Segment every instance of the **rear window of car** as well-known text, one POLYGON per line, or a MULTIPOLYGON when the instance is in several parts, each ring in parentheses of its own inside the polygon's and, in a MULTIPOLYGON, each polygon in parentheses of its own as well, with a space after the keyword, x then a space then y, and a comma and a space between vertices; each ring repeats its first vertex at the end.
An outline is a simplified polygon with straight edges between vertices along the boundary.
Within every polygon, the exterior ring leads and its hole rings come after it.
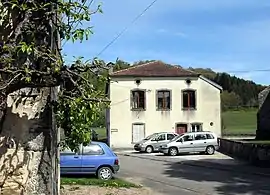
POLYGON ((195 136, 195 140, 203 140, 207 139, 207 136, 204 134, 196 134, 195 136))
POLYGON ((83 155, 103 155, 104 153, 104 151, 100 145, 96 144, 91 144, 87 146, 84 146, 83 149, 83 155))
POLYGON ((171 140, 177 135, 172 134, 167 134, 167 140, 171 140))
POLYGON ((209 139, 214 139, 214 136, 211 134, 206 134, 206 138, 209 139))

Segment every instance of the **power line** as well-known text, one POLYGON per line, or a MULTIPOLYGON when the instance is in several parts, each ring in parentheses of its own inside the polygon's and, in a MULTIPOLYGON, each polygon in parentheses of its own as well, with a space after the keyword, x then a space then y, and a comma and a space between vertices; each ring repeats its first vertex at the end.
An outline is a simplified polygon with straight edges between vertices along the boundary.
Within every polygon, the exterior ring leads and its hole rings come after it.
POLYGON ((225 71, 223 72, 232 73, 245 73, 260 72, 269 72, 270 70, 270 69, 259 69, 255 70, 239 70, 225 71))
MULTIPOLYGON (((72 28, 76 29, 80 22, 81 21, 77 21, 77 22, 73 28, 73 24, 76 22, 74 21, 70 24, 71 28, 72 28)), ((88 1, 86 0, 82 5, 79 10, 78 13, 78 14, 82 11, 82 7, 85 6, 86 2, 88 1)), ((90 1, 87 7, 88 7, 88 10, 89 8, 93 2, 95 0, 90 0, 90 1)), ((67 42, 67 40, 63 43, 62 47, 64 47, 64 46, 67 42)))
MULTIPOLYGON (((211 70, 217 73, 229 73, 227 74, 232 73, 232 74, 235 73, 246 73, 261 72, 270 72, 270 69, 263 69, 247 70, 230 70, 216 71, 213 69, 211 70)), ((200 74, 206 73, 208 72, 201 71, 203 72, 199 71, 198 72, 202 73, 200 74)), ((195 71, 196 73, 196 69, 195 67, 195 71)), ((194 71, 193 69, 192 71, 194 71)), ((210 71, 209 73, 211 73, 210 71)))
POLYGON ((140 14, 131 21, 130 25, 126 26, 121 32, 117 34, 118 35, 104 47, 97 55, 98 56, 99 56, 109 47, 122 35, 126 32, 124 31, 127 31, 129 27, 133 25, 142 15, 154 5, 157 1, 158 0, 155 0, 147 6, 140 14))

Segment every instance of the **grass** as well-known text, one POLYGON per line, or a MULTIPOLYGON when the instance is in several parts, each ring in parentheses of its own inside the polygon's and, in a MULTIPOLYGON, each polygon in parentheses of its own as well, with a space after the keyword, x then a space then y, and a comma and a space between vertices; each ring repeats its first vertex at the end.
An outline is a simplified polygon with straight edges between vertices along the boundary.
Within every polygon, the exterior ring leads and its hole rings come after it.
POLYGON ((96 132, 98 134, 99 140, 102 140, 107 138, 106 130, 105 126, 104 128, 94 127, 96 128, 93 128, 96 132))
POLYGON ((257 110, 251 109, 253 110, 234 111, 229 111, 222 113, 223 123, 225 125, 225 129, 223 131, 224 134, 236 134, 234 135, 241 134, 254 134, 256 133, 256 129, 257 117, 256 119, 257 110))
POLYGON ((89 185, 102 187, 106 187, 123 188, 139 188, 143 186, 141 186, 136 184, 120 179, 112 179, 107 181, 101 180, 94 178, 80 178, 66 177, 62 177, 61 180, 61 185, 89 185))

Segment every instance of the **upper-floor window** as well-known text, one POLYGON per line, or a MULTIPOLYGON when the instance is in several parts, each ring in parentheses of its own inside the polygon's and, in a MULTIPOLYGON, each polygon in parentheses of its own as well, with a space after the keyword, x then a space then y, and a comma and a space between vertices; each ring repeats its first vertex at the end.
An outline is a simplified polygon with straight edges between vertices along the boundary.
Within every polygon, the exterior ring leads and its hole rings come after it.
POLYGON ((143 90, 134 90, 132 91, 131 92, 131 108, 135 110, 137 109, 142 110, 144 110, 146 107, 145 95, 145 91, 143 90))
POLYGON ((185 90, 183 91, 182 92, 182 105, 183 109, 196 109, 196 92, 193 90, 185 90))
POLYGON ((170 110, 171 108, 171 91, 167 90, 161 90, 157 91, 157 109, 160 110, 170 110))

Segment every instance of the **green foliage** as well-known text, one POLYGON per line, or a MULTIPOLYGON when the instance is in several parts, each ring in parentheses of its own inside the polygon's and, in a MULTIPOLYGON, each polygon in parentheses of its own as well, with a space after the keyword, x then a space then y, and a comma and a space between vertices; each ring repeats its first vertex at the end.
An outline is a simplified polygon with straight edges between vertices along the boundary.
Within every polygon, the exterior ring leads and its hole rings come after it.
MULTIPOLYGON (((78 144, 88 145, 91 140, 91 129, 102 117, 101 113, 109 106, 109 102, 106 98, 106 94, 105 87, 107 83, 107 76, 104 71, 98 72, 94 72, 90 68, 89 70, 80 74, 76 75, 71 78, 71 82, 65 84, 61 91, 56 109, 56 114, 59 127, 63 128, 65 131, 65 145, 72 149, 72 150, 77 149, 78 144), (73 82, 75 80, 78 82, 73 82)), ((91 66, 80 59, 75 64, 81 67, 81 64, 85 64, 85 68, 91 66)), ((95 61, 97 62, 96 66, 104 66, 105 63, 102 61, 95 61)))
POLYGON ((241 99, 239 95, 233 92, 224 91, 221 95, 222 110, 225 111, 232 108, 236 108, 236 109, 242 105, 242 103, 241 99))
POLYGON ((91 139, 91 134, 90 130, 93 125, 94 121, 98 120, 100 109, 102 103, 85 101, 80 97, 72 99, 64 98, 60 96, 59 101, 59 106, 56 113, 58 124, 58 126, 63 128, 65 131, 65 144, 72 149, 76 149, 76 148, 80 142, 84 145, 88 145, 91 139))

